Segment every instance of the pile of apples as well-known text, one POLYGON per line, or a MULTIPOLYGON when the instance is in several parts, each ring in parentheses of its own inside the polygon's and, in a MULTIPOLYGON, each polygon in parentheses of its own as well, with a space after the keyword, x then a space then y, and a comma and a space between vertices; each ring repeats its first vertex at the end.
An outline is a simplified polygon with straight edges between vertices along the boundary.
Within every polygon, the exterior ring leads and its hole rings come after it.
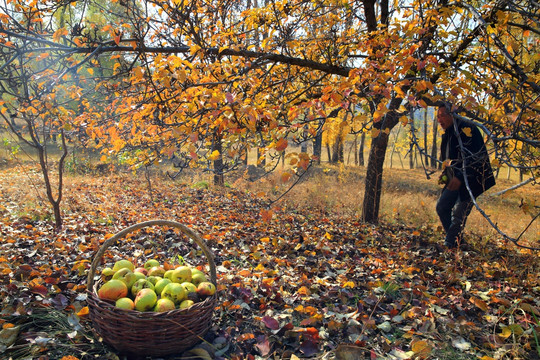
POLYGON ((198 269, 183 265, 173 269, 165 270, 156 259, 151 259, 145 262, 143 267, 136 267, 130 260, 123 259, 116 262, 112 268, 108 267, 102 270, 102 278, 104 283, 98 290, 98 297, 103 300, 114 302, 117 308, 132 310, 162 312, 178 309, 188 308, 196 302, 201 301, 215 293, 216 289, 215 285, 208 281, 204 273, 198 269))

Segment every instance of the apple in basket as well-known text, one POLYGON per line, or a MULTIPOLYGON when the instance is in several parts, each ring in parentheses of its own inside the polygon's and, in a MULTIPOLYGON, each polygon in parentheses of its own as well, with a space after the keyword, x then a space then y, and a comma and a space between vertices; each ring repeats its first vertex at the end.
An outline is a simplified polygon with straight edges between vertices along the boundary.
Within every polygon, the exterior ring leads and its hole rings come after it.
POLYGON ((165 269, 163 267, 159 266, 155 266, 151 268, 148 271, 147 275, 150 276, 156 276, 163 277, 165 273, 165 269))
POLYGON ((133 300, 127 297, 124 297, 117 300, 116 301, 115 305, 117 308, 129 310, 133 310, 135 307, 133 300))
POLYGON ((102 285, 98 290, 98 297, 103 300, 108 300, 115 301, 120 298, 126 297, 128 294, 128 289, 126 283, 121 280, 117 279, 111 279, 102 285))
POLYGON ((167 284, 171 283, 171 280, 167 279, 159 279, 154 285, 154 289, 156 293, 161 295, 161 294, 163 290, 167 284))
POLYGON ((179 267, 174 269, 171 274, 170 277, 171 281, 175 283, 191 282, 192 275, 191 268, 187 266, 181 266, 179 267))
POLYGON ((193 293, 197 291, 197 286, 190 282, 184 282, 180 284, 184 287, 185 291, 186 289, 186 294, 189 295, 189 293, 193 293))
POLYGON ((158 267, 160 266, 159 261, 158 261, 154 259, 150 259, 146 261, 144 265, 144 268, 148 270, 153 267, 158 267))
POLYGON ((184 288, 181 284, 172 282, 168 284, 167 284, 162 291, 161 296, 161 298, 166 298, 172 301, 176 305, 180 304, 183 300, 185 300, 187 296, 184 288))
POLYGON ((131 271, 133 272, 134 268, 135 268, 133 264, 129 260, 123 259, 116 262, 113 267, 112 270, 117 271, 123 268, 127 268, 131 271))
POLYGON ((133 284, 130 290, 131 290, 131 294, 134 296, 137 296, 138 292, 142 290, 143 289, 148 288, 154 290, 154 285, 149 281, 145 279, 139 279, 133 284))
POLYGON ((204 273, 201 271, 195 268, 193 268, 192 271, 192 278, 191 282, 197 286, 202 282, 208 281, 204 273))
POLYGON ((215 294, 216 288, 214 284, 210 282, 203 282, 199 284, 197 288, 197 293, 202 296, 211 296, 215 294))
POLYGON ((160 298, 162 299, 158 299, 154 308, 154 312, 163 312, 170 311, 175 309, 175 305, 170 299, 164 298, 160 298))
POLYGON ((135 298, 134 302, 136 310, 141 311, 148 311, 153 309, 157 301, 157 296, 153 289, 148 288, 144 288, 138 292, 135 298))
POLYGON ((185 299, 187 300, 183 300, 179 305, 179 309, 183 309, 188 308, 194 304, 194 302, 193 300, 185 299))

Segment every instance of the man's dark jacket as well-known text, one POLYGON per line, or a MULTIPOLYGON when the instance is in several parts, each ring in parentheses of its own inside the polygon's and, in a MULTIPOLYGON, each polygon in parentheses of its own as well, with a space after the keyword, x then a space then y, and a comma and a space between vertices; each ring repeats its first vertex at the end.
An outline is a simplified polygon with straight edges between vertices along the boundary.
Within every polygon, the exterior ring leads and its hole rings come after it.
POLYGON ((441 146, 441 160, 452 159, 452 166, 453 176, 458 177, 462 184, 459 190, 460 194, 460 199, 465 200, 470 198, 464 179, 463 172, 463 161, 465 161, 467 179, 474 198, 495 185, 495 180, 483 138, 477 126, 470 122, 462 120, 455 119, 455 124, 446 130, 442 137, 441 146), (464 151, 462 151, 456 134, 460 135, 464 151))

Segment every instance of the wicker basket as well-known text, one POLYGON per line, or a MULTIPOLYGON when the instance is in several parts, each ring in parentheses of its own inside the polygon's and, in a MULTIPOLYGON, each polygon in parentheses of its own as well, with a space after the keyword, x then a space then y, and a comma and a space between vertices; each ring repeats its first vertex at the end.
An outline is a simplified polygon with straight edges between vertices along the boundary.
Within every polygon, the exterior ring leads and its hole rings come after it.
POLYGON ((105 251, 119 239, 131 232, 147 227, 156 225, 176 228, 193 240, 202 250, 210 266, 210 280, 216 285, 216 270, 212 252, 207 247, 199 235, 180 223, 164 220, 153 220, 136 224, 121 231, 105 241, 95 255, 93 259, 87 280, 89 315, 93 323, 95 332, 102 337, 104 341, 121 353, 131 354, 131 357, 162 356, 180 353, 199 343, 211 326, 213 311, 215 307, 217 295, 215 294, 201 302, 196 303, 187 309, 176 309, 171 311, 159 313, 117 309, 112 303, 98 299, 97 292, 101 280, 94 282, 97 267, 100 263, 105 251))

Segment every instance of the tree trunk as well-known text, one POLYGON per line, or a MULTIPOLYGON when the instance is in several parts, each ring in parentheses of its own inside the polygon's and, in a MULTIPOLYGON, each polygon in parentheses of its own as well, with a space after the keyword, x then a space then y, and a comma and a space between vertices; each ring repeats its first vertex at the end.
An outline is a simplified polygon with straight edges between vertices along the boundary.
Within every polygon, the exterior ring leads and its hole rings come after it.
POLYGON ((357 167, 359 163, 358 154, 358 137, 359 136, 355 135, 354 140, 353 151, 354 149, 354 162, 357 167))
POLYGON ((424 144, 425 160, 425 164, 427 167, 429 163, 428 144, 428 118, 427 113, 428 115, 428 108, 424 109, 424 144))
POLYGON ((220 186, 220 187, 224 186, 224 178, 223 169, 224 171, 222 152, 222 138, 221 134, 215 133, 213 141, 212 151, 219 151, 219 157, 213 161, 214 175, 213 182, 215 186, 220 186))
POLYGON ((431 167, 433 168, 437 168, 437 153, 438 149, 437 145, 438 129, 438 124, 436 119, 434 116, 433 121, 433 136, 431 152, 431 167))
POLYGON ((332 155, 329 143, 327 143, 326 146, 327 154, 328 158, 328 162, 331 162, 332 160, 332 155))
POLYGON ((363 205, 362 218, 364 222, 374 223, 378 222, 379 209, 382 187, 382 182, 383 168, 388 141, 388 136, 385 132, 380 132, 379 136, 373 139, 368 160, 365 185, 365 192, 363 205))
POLYGON ((317 164, 320 165, 321 161, 322 149, 322 130, 317 133, 317 134, 314 139, 313 148, 313 157, 314 157, 317 164))
POLYGON ((361 166, 365 166, 364 152, 365 142, 366 133, 362 131, 358 153, 359 159, 358 158, 360 167, 361 166))

